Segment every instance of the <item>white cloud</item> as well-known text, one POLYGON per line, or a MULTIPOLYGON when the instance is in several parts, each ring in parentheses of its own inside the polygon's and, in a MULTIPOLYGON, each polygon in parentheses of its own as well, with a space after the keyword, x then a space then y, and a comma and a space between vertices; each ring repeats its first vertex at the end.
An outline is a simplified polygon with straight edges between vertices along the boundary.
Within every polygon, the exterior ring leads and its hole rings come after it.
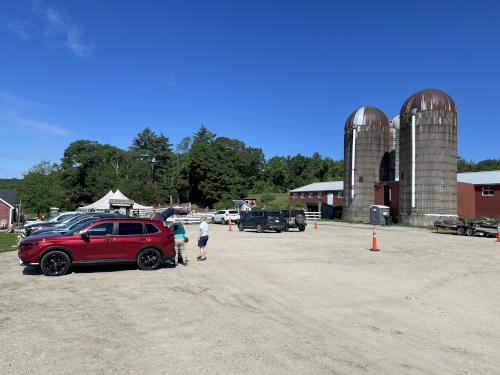
POLYGON ((65 128, 58 125, 41 121, 31 119, 17 113, 13 112, 8 112, 4 113, 0 113, 0 124, 2 128, 9 129, 9 126, 20 126, 34 131, 40 134, 46 135, 59 136, 69 136, 73 134, 71 130, 65 128))
POLYGON ((47 34, 52 34, 62 36, 64 39, 64 45, 78 58, 86 59, 92 56, 95 50, 94 46, 86 41, 84 30, 81 26, 72 21, 68 15, 60 11, 59 11, 39 0, 33 0, 33 10, 40 20, 44 28, 44 32, 47 34))
POLYGON ((27 40, 30 36, 30 34, 28 30, 28 22, 22 20, 16 19, 11 19, 6 22, 6 26, 8 30, 9 30, 18 37, 23 40, 27 40))
POLYGON ((8 92, 4 91, 0 89, 0 105, 5 104, 9 106, 9 107, 13 106, 17 107, 30 108, 38 106, 38 103, 23 99, 8 92))

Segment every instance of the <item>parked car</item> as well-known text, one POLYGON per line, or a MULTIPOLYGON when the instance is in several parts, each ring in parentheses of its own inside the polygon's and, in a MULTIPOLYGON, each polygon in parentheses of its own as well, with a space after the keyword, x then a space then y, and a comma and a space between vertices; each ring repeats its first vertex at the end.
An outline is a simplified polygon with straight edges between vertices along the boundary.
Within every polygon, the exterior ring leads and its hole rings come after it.
POLYGON ((77 212, 64 212, 54 217, 52 217, 45 221, 37 220, 25 221, 25 225, 28 226, 34 224, 46 223, 53 222, 62 222, 62 221, 70 218, 79 213, 77 212))
POLYGON ((285 226, 285 222, 280 211, 249 211, 242 214, 239 222, 238 227, 240 231, 244 231, 246 229, 254 229, 260 233, 266 230, 272 230, 278 232, 278 233, 284 230, 285 226))
POLYGON ((159 268, 164 260, 173 262, 175 258, 174 236, 171 230, 165 227, 161 221, 146 219, 122 218, 105 218, 83 223, 65 234, 59 234, 55 233, 38 236, 34 236, 21 240, 18 254, 21 265, 26 266, 39 265, 43 273, 48 276, 58 276, 66 274, 72 264, 97 264, 136 263, 141 270, 153 270, 159 268))
POLYGON ((300 231, 305 231, 307 225, 306 220, 305 211, 301 209, 296 209, 292 210, 282 210, 281 212, 283 217, 285 221, 285 226, 284 231, 288 231, 291 228, 296 228, 300 231))
POLYGON ((89 222, 101 218, 127 218, 128 216, 118 214, 108 213, 86 213, 81 215, 77 216, 65 223, 54 226, 48 227, 43 227, 32 232, 31 235, 32 236, 44 235, 50 233, 58 233, 63 234, 69 231, 85 222, 89 222))
POLYGON ((238 223, 240 219, 240 214, 235 210, 220 210, 218 211, 217 211, 212 219, 212 222, 215 223, 225 224, 229 222, 230 221, 233 223, 238 223))
POLYGON ((63 225, 74 218, 83 214, 79 212, 65 212, 47 221, 36 221, 29 224, 24 224, 24 229, 22 233, 22 237, 30 236, 32 232, 38 229, 45 227, 53 227, 59 225, 63 225))

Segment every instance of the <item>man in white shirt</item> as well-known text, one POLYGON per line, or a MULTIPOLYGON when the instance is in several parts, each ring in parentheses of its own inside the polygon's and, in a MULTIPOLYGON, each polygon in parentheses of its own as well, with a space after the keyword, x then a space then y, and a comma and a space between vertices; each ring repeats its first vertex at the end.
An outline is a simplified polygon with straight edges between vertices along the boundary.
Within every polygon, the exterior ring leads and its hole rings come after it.
POLYGON ((209 228, 205 217, 201 217, 201 223, 199 228, 198 241, 198 245, 200 249, 200 255, 196 259, 200 261, 204 261, 208 258, 206 256, 207 252, 206 247, 208 240, 208 236, 209 228))

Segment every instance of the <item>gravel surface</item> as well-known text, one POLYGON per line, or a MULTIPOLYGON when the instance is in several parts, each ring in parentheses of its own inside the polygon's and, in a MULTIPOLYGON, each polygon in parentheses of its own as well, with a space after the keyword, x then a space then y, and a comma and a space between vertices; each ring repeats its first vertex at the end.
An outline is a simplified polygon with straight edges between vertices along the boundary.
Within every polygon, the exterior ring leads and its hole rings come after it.
POLYGON ((196 262, 195 226, 187 227, 191 240, 188 246, 189 266, 145 272, 132 267, 80 267, 64 277, 44 277, 35 269, 18 267, 16 252, 0 253, 0 374, 349 374, 498 374, 500 363, 500 246, 494 239, 462 237, 409 228, 385 228, 378 231, 379 253, 371 252, 371 226, 324 223, 316 230, 310 225, 306 232, 266 233, 227 231, 227 226, 211 225, 207 262, 196 262))

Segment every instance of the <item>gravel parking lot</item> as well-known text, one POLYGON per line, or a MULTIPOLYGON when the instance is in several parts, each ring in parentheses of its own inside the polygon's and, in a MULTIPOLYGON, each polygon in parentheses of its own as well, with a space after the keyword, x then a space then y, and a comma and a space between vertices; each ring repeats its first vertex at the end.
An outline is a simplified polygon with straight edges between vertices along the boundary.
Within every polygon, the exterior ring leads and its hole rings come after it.
POLYGON ((17 265, 17 253, 0 253, 0 374, 351 374, 498 374, 500 362, 500 244, 493 239, 462 237, 409 228, 393 227, 377 231, 381 253, 370 252, 371 226, 323 223, 316 231, 310 225, 306 232, 266 233, 227 231, 227 226, 211 225, 208 262, 196 262, 195 227, 188 227, 190 266, 146 272, 128 266, 79 268, 64 277, 44 277, 32 268, 24 270, 17 265))

